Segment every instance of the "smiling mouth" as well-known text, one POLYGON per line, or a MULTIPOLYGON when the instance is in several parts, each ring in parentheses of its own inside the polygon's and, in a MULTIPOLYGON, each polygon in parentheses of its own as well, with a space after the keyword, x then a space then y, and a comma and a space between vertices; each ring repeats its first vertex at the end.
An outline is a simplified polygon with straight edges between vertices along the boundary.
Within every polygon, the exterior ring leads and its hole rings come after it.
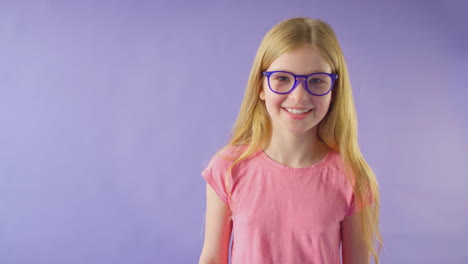
POLYGON ((289 112, 289 113, 298 115, 307 113, 311 111, 313 109, 298 109, 286 108, 282 108, 284 109, 289 112))

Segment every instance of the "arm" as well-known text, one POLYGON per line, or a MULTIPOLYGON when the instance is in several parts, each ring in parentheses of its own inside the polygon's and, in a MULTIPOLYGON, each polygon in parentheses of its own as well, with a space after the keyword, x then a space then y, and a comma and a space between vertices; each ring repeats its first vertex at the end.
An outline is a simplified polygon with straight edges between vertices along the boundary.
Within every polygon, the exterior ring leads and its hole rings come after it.
POLYGON ((370 256, 368 251, 361 236, 359 219, 360 213, 355 213, 345 217, 341 224, 342 244, 342 254, 343 264, 369 264, 369 258, 370 256))
POLYGON ((205 239, 201 255, 199 260, 199 264, 228 264, 229 245, 232 228, 232 222, 228 214, 230 211, 229 207, 225 202, 220 199, 210 185, 207 182, 206 187, 207 207, 206 212, 205 239))

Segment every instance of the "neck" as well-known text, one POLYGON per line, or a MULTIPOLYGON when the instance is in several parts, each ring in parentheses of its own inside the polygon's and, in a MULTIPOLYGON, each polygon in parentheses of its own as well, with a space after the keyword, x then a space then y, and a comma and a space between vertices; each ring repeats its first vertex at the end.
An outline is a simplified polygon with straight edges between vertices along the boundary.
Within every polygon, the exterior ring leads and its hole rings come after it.
POLYGON ((321 161, 328 151, 328 147, 317 138, 316 126, 312 129, 302 134, 295 134, 285 131, 280 131, 273 129, 269 145, 263 150, 269 157, 278 162, 287 166, 300 168, 301 167, 305 167, 313 165, 321 161))

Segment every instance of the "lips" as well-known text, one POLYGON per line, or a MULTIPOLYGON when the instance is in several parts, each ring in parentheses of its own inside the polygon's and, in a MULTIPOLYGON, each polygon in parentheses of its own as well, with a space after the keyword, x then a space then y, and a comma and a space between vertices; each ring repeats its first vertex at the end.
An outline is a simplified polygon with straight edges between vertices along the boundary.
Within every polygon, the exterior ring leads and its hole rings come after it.
POLYGON ((288 108, 282 108, 284 109, 291 113, 296 114, 301 114, 309 112, 312 109, 304 109, 288 108))
MULTIPOLYGON (((310 114, 312 111, 313 113, 313 109, 302 108, 302 110, 309 110, 305 112, 296 113, 298 112, 294 113, 289 111, 285 108, 282 108, 287 115, 292 119, 299 120, 304 118, 310 114)), ((291 110, 294 111, 296 110, 291 110)), ((291 109, 290 107, 289 109, 291 109)))

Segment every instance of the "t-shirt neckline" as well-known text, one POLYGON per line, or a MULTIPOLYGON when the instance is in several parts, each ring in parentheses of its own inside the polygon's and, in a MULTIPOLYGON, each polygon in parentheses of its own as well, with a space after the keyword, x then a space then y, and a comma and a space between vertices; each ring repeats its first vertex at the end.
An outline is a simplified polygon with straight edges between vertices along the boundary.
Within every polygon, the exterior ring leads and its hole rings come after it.
POLYGON ((327 153, 324 158, 317 163, 314 164, 306 167, 291 167, 280 163, 274 160, 266 154, 262 148, 260 148, 260 154, 265 161, 274 166, 282 170, 288 171, 291 172, 304 172, 310 170, 314 170, 326 164, 332 155, 332 149, 329 149, 327 153))

